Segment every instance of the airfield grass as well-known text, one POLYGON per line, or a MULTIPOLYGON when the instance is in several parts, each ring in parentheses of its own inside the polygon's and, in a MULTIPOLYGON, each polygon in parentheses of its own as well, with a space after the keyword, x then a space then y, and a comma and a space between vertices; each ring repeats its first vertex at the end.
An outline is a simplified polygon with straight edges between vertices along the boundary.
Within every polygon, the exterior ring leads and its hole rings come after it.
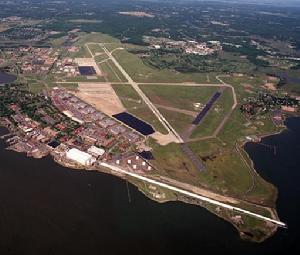
POLYGON ((28 81, 28 86, 29 90, 33 93, 40 93, 44 90, 48 90, 53 88, 54 87, 62 87, 68 89, 73 90, 77 88, 78 88, 78 83, 59 83, 47 82, 46 84, 36 81, 31 80, 33 81, 29 82, 28 81))
POLYGON ((155 159, 151 162, 154 166, 154 167, 158 169, 159 173, 158 174, 163 176, 167 176, 176 180, 194 185, 199 185, 200 181, 199 177, 200 173, 195 167, 188 157, 185 155, 181 149, 181 144, 172 143, 165 146, 161 146, 154 142, 155 141, 150 141, 151 146, 153 149, 152 153, 155 159))
POLYGON ((188 126, 190 124, 191 124, 194 118, 192 116, 177 112, 171 111, 161 108, 157 107, 160 112, 166 119, 175 130, 180 134, 182 134, 188 126))
POLYGON ((87 43, 120 43, 120 41, 116 38, 110 36, 106 34, 100 33, 94 32, 96 33, 88 33, 80 32, 82 33, 78 33, 78 34, 80 38, 76 43, 81 45, 87 43))
POLYGON ((77 52, 67 52, 64 54, 68 57, 75 58, 92 58, 92 57, 87 48, 83 45, 79 45, 79 51, 77 52))
POLYGON ((103 53, 103 54, 95 56, 94 58, 95 62, 99 65, 99 62, 101 62, 105 60, 108 60, 108 58, 107 54, 103 53))
POLYGON ((237 97, 238 101, 241 102, 243 98, 247 97, 251 95, 250 91, 255 92, 261 89, 264 84, 264 82, 267 78, 266 75, 262 75, 252 76, 245 75, 240 77, 239 76, 221 77, 221 78, 224 82, 229 84, 233 86, 235 90, 237 97), (250 86, 247 91, 246 86, 247 86, 250 85, 250 86))
POLYGON ((202 137, 209 136, 213 135, 214 132, 221 123, 226 114, 229 112, 233 104, 233 98, 231 89, 227 88, 226 89, 222 95, 212 108, 208 113, 207 115, 194 131, 191 137, 192 138, 197 138, 202 137))
POLYGON ((88 46, 90 50, 95 57, 96 53, 103 53, 104 51, 100 45, 98 44, 89 44, 88 46))
POLYGON ((134 80, 141 83, 146 82, 158 83, 161 82, 186 82, 209 83, 216 83, 216 81, 213 74, 210 75, 210 82, 207 81, 207 75, 200 73, 183 73, 172 71, 155 69, 147 66, 143 63, 142 59, 135 55, 125 50, 120 50, 113 53, 114 56, 132 78, 134 80))
POLYGON ((120 71, 115 65, 112 61, 112 60, 109 59, 109 60, 103 62, 99 64, 99 68, 101 69, 105 76, 107 81, 112 82, 127 82, 126 78, 123 75, 120 71))
POLYGON ((41 83, 32 82, 28 84, 29 91, 33 93, 39 93, 43 91, 45 89, 46 89, 45 85, 44 85, 41 83))
POLYGON ((206 104, 213 94, 215 92, 218 90, 218 87, 211 87, 207 86, 203 87, 189 86, 179 85, 181 86, 173 85, 138 85, 153 103, 175 108, 193 111, 197 111, 194 106, 194 103, 200 103, 204 105, 206 104))
POLYGON ((145 121, 152 125, 155 130, 160 132, 163 134, 167 134, 167 132, 160 122, 147 106, 142 100, 136 92, 130 85, 114 84, 112 86, 124 106, 127 110, 128 112, 145 121))
POLYGON ((161 146, 152 141, 151 142, 154 158, 153 165, 159 169, 159 174, 167 176, 174 179, 194 185, 200 186, 221 194, 236 197, 247 201, 269 206, 273 208, 276 198, 277 192, 275 187, 271 184, 265 181, 257 174, 242 159, 240 155, 234 148, 223 143, 218 138, 214 138, 198 142, 192 142, 188 144, 194 153, 200 157, 207 170, 201 172, 197 170, 188 157, 182 152, 180 144, 171 143, 165 146, 161 146))
POLYGON ((207 188, 212 188, 221 193, 235 196, 244 199, 258 203, 261 203, 273 206, 276 198, 276 190, 274 186, 262 179, 247 163, 243 161, 238 151, 236 151, 235 147, 230 146, 223 143, 217 138, 206 140, 199 142, 191 142, 189 145, 193 152, 201 158, 207 169, 201 173, 201 177, 202 185, 207 185, 207 188))
POLYGON ((104 45, 107 50, 111 52, 112 51, 118 48, 124 48, 125 45, 124 45, 120 42, 116 43, 105 43, 104 45))
POLYGON ((52 84, 59 87, 62 87, 67 89, 74 90, 78 88, 78 83, 55 83, 57 84, 52 84))
POLYGON ((70 82, 74 83, 83 82, 104 82, 106 81, 104 76, 96 76, 92 78, 88 78, 88 76, 84 76, 78 75, 80 76, 72 77, 64 77, 60 79, 57 79, 58 82, 70 82))

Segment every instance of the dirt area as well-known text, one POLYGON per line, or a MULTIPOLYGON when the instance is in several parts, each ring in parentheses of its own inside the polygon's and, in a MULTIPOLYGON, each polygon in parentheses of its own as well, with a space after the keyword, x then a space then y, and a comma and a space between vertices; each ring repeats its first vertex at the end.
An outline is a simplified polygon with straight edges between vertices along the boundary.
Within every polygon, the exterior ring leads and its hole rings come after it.
POLYGON ((100 69, 93 58, 75 58, 75 62, 79 65, 77 66, 93 66, 97 74, 97 75, 101 76, 102 74, 101 70, 100 69))
POLYGON ((273 76, 268 76, 267 79, 268 77, 268 81, 274 82, 278 82, 279 80, 277 77, 273 76))
POLYGON ((0 25, 0 32, 4 32, 6 31, 11 27, 4 25, 0 25))
POLYGON ((119 12, 119 14, 124 15, 139 17, 143 17, 154 18, 155 16, 155 15, 144 12, 134 11, 130 11, 132 12, 119 12))
POLYGON ((253 85, 246 83, 242 83, 244 84, 240 84, 246 89, 252 89, 255 87, 253 85))
POLYGON ((168 133, 170 134, 165 135, 160 133, 161 132, 156 132, 150 136, 152 137, 152 138, 156 140, 157 143, 163 146, 169 144, 173 142, 178 142, 178 140, 173 136, 175 135, 168 133))
POLYGON ((75 95, 83 100, 88 103, 94 106, 97 110, 101 111, 110 116, 121 112, 125 111, 125 109, 117 95, 109 83, 105 84, 101 83, 94 83, 90 82, 92 83, 79 83, 77 92, 74 93, 75 95))
POLYGON ((264 87, 269 90, 272 91, 276 91, 277 90, 275 84, 273 83, 268 82, 264 84, 264 87))

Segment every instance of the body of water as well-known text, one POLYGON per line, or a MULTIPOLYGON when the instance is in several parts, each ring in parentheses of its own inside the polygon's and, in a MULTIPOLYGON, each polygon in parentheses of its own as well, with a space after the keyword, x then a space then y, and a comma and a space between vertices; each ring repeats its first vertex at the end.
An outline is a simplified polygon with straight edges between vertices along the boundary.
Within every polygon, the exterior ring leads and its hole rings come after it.
POLYGON ((118 114, 116 114, 112 116, 124 123, 128 126, 134 129, 140 133, 144 135, 149 135, 154 133, 155 132, 151 125, 137 118, 131 114, 127 112, 123 112, 118 114))
POLYGON ((134 187, 130 185, 131 202, 129 204, 126 185, 124 181, 115 177, 100 173, 67 169, 58 165, 50 158, 38 160, 28 158, 24 155, 5 150, 3 141, 0 142, 0 254, 40 254, 90 254, 158 254, 239 254, 244 255, 299 254, 298 234, 300 225, 297 211, 300 207, 299 186, 300 173, 299 168, 299 149, 300 119, 292 118, 287 121, 289 129, 281 134, 263 139, 263 143, 277 146, 277 153, 276 157, 267 147, 256 144, 247 144, 246 148, 260 173, 279 188, 278 211, 281 219, 289 224, 289 229, 280 229, 276 235, 262 244, 251 243, 241 240, 236 230, 227 222, 215 216, 203 208, 178 202, 171 202, 163 204, 156 203, 146 197, 134 187))
POLYGON ((9 83, 10 83, 16 80, 16 77, 13 75, 5 73, 0 71, 0 84, 9 83))

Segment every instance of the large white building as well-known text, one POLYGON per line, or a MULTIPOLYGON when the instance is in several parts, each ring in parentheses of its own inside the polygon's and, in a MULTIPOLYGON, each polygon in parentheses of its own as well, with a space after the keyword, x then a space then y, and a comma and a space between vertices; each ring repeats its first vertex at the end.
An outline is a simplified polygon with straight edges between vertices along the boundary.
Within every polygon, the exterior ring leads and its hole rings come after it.
POLYGON ((105 153, 105 150, 101 148, 99 148, 95 146, 91 146, 88 150, 88 153, 92 155, 97 158, 101 156, 105 153))
POLYGON ((66 152, 66 154, 67 158, 80 164, 85 166, 89 166, 93 164, 94 163, 96 159, 91 155, 85 152, 79 150, 75 148, 73 148, 66 152))

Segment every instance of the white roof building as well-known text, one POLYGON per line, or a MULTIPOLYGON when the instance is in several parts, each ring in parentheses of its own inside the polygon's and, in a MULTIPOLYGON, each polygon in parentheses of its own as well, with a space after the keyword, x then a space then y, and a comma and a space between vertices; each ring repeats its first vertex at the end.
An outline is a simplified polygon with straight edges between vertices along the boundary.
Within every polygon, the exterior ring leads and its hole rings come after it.
POLYGON ((92 165, 96 160, 93 156, 85 152, 79 150, 75 148, 73 148, 66 152, 66 154, 67 158, 80 164, 86 166, 92 165))
POLYGON ((105 152, 105 150, 101 148, 99 148, 95 146, 91 146, 88 150, 88 154, 89 153, 94 156, 97 157, 102 156, 105 152))

